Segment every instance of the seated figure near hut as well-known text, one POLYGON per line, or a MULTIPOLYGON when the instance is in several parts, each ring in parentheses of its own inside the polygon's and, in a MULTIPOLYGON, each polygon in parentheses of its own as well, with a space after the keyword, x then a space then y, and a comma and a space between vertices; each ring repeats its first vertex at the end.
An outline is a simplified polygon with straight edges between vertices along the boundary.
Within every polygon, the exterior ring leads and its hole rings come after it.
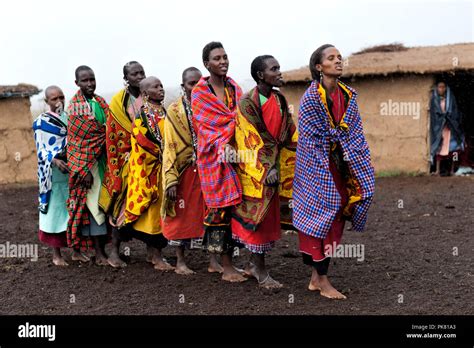
POLYGON ((454 171, 454 166, 459 156, 459 152, 464 150, 463 141, 464 137, 461 126, 461 115, 458 109, 455 97, 445 81, 439 80, 433 90, 430 105, 430 157, 431 163, 436 165, 434 175, 439 175, 441 161, 447 159, 451 160, 450 176, 454 171))
MULTIPOLYGON (((61 254, 60 248, 67 247, 66 232, 69 217, 66 202, 69 196, 68 181, 68 171, 66 156, 67 115, 64 111, 65 98, 62 90, 56 86, 48 86, 45 91, 45 101, 51 110, 41 114, 33 121, 33 127, 37 151, 39 192, 39 240, 45 244, 53 248, 53 264, 57 266, 69 266, 61 254)), ((81 257, 76 251, 72 259, 77 259, 81 257)))

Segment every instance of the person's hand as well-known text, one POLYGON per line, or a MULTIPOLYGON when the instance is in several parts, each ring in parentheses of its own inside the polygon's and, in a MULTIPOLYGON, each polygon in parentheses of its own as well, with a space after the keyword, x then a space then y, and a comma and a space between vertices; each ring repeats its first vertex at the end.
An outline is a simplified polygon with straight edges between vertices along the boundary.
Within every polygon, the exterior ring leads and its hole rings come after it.
POLYGON ((171 201, 175 201, 176 200, 177 192, 177 186, 175 185, 170 187, 166 190, 166 194, 167 198, 171 200, 171 201))
POLYGON ((52 162, 61 172, 65 174, 69 172, 69 170, 67 164, 67 163, 60 159, 54 158, 52 162))
POLYGON ((93 177, 91 173, 89 172, 85 177, 83 182, 86 189, 90 189, 92 187, 93 181, 93 177))
POLYGON ((109 215, 108 217, 109 223, 112 227, 116 227, 117 228, 118 226, 114 220, 116 220, 111 216, 109 215))
POLYGON ((273 185, 277 183, 279 179, 278 176, 278 171, 275 169, 277 168, 272 168, 267 175, 265 182, 268 185, 273 185))
POLYGON ((64 107, 63 103, 59 101, 55 106, 55 108, 54 112, 58 114, 60 114, 64 111, 64 107))

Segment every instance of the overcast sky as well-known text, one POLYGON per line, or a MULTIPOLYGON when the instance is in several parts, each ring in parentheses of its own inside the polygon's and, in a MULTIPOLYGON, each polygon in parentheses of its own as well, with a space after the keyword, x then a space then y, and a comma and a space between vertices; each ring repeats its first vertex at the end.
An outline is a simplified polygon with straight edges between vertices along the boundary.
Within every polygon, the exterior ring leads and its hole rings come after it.
POLYGON ((307 65, 311 53, 321 44, 332 43, 346 56, 368 46, 399 41, 407 46, 439 45, 474 41, 473 0, 441 1, 410 0, 404 1, 363 1, 244 0, 240 1, 216 0, 125 0, 104 1, 100 0, 66 1, 62 0, 16 0, 3 2, 0 17, 0 85, 23 82, 34 84, 42 89, 51 84, 56 84, 63 88, 68 100, 75 91, 74 69, 83 64, 91 66, 96 74, 98 94, 109 95, 123 87, 122 68, 127 61, 136 60, 142 63, 148 76, 157 75, 168 88, 178 86, 182 69, 194 65, 204 71, 201 59, 202 47, 210 41, 221 41, 229 55, 230 63, 229 76, 248 86, 250 78, 250 63, 256 55, 271 54, 278 59, 284 71, 307 65))

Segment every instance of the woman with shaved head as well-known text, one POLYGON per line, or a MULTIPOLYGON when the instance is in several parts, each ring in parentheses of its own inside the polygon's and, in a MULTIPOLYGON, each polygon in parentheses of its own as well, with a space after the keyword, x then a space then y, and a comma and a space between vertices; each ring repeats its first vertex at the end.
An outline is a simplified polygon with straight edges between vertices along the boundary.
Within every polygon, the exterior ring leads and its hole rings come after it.
MULTIPOLYGON (((66 202, 69 196, 68 183, 68 169, 66 155, 67 115, 64 110, 65 98, 61 89, 56 86, 48 86, 45 91, 45 101, 50 110, 38 116, 33 123, 38 162, 39 200, 39 240, 53 248, 53 264, 57 266, 67 266, 68 264, 61 254, 60 248, 67 247, 66 232, 69 217, 66 202)), ((82 257, 79 253, 75 252, 72 259, 78 259, 82 257)))
MULTIPOLYGON (((186 265, 184 253, 186 249, 197 249, 201 248, 204 230, 202 223, 204 215, 204 204, 199 176, 196 163, 197 155, 197 136, 193 124, 193 117, 190 98, 192 90, 202 76, 201 72, 195 67, 191 67, 184 70, 182 74, 182 83, 183 95, 169 106, 165 120, 164 127, 165 140, 163 156, 163 176, 165 193, 162 208, 162 220, 163 232, 170 245, 176 247, 177 263, 175 273, 186 275, 196 273, 186 265)), ((209 272, 223 272, 222 268, 217 261, 215 254, 210 254, 209 272)))
POLYGON ((157 77, 147 77, 140 82, 140 89, 143 100, 143 105, 132 124, 131 149, 129 162, 130 172, 128 176, 128 184, 125 211, 125 224, 127 224, 127 231, 131 237, 139 239, 146 243, 151 259, 147 260, 154 264, 154 268, 161 271, 169 271, 175 269, 162 258, 161 251, 168 243, 162 233, 160 208, 163 197, 162 174, 163 130, 166 111, 162 104, 165 95, 163 85, 157 77))

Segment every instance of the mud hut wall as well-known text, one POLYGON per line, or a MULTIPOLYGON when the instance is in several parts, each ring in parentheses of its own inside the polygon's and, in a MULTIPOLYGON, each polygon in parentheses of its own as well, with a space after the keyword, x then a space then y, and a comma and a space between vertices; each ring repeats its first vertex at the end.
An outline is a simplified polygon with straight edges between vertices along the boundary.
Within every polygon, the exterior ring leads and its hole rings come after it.
MULTIPOLYGON (((409 172, 428 173, 429 167, 429 146, 428 142, 429 118, 429 104, 430 92, 434 79, 432 75, 399 75, 401 76, 373 77, 368 77, 353 79, 349 84, 358 92, 358 103, 363 123, 364 131, 371 150, 372 161, 377 172, 409 172)), ((296 115, 299 108, 299 101, 309 83, 302 82, 287 85, 282 90, 294 108, 296 115)))
POLYGON ((32 118, 30 110, 30 103, 29 98, 17 98, 0 99, 0 184, 33 182, 37 180, 36 167, 37 169, 36 151, 32 126, 32 118))
POLYGON ((281 90, 284 94, 287 99, 295 123, 297 123, 298 114, 299 108, 299 102, 305 91, 309 85, 309 83, 295 83, 282 88, 281 90))

